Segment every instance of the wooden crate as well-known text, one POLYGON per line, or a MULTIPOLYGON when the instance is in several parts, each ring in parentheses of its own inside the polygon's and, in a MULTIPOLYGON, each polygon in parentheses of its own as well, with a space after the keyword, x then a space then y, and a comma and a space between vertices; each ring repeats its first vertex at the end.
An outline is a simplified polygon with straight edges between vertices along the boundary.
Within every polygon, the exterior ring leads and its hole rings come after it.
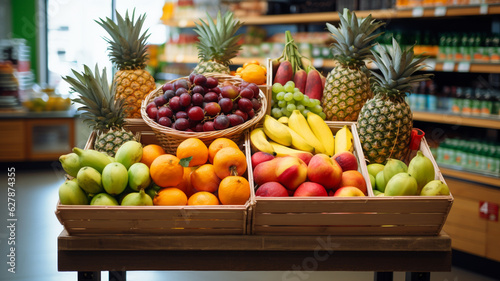
MULTIPOLYGON (((58 202, 55 213, 58 219, 70 235, 101 235, 105 234, 144 235, 238 235, 247 234, 249 230, 249 216, 254 194, 252 190, 250 199, 243 205, 192 206, 101 206, 79 205, 62 205, 58 202)), ((94 131, 90 136, 85 148, 92 147, 95 139, 94 131)), ((240 147, 247 155, 249 150, 245 143, 241 143, 240 147)), ((141 142, 149 145, 149 139, 141 137, 141 142)), ((151 131, 149 127, 143 129, 151 131)), ((248 172, 244 176, 248 177, 248 172)))
MULTIPOLYGON (((453 196, 410 196, 374 197, 355 123, 345 122, 327 122, 332 131, 338 131, 345 123, 349 124, 354 138, 354 152, 359 162, 359 170, 363 175, 367 183, 368 195, 367 197, 274 197, 254 197, 252 212, 252 226, 251 233, 259 235, 438 235, 444 224, 453 201, 453 196)), ((436 171, 435 179, 444 180, 424 138, 419 149, 432 160, 436 171)), ((250 178, 253 179, 253 174, 250 170, 250 178)))

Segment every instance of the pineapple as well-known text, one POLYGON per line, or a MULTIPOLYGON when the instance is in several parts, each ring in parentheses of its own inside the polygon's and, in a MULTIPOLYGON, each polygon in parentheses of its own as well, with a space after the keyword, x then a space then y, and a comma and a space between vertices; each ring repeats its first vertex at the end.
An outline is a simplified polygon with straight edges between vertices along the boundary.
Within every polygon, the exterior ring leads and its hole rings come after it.
POLYGON ((145 14, 141 16, 135 22, 135 11, 130 19, 127 11, 124 19, 117 11, 116 15, 117 23, 114 23, 109 17, 105 20, 95 21, 107 31, 111 38, 104 39, 109 43, 110 59, 118 70, 113 78, 116 85, 116 98, 123 98, 125 101, 125 118, 141 118, 141 114, 140 110, 142 101, 149 93, 155 89, 155 81, 153 77, 145 68, 147 64, 148 56, 146 42, 149 36, 146 31, 141 34, 141 30, 145 19, 145 14))
POLYGON ((371 15, 363 19, 358 19, 354 13, 345 8, 343 14, 339 14, 340 18, 340 24, 339 28, 327 23, 327 27, 336 41, 331 47, 336 65, 327 76, 321 102, 322 102, 323 110, 326 115, 326 120, 335 121, 356 121, 360 110, 367 99, 371 97, 370 82, 365 70, 366 66, 364 60, 370 56, 370 48, 373 46, 371 42, 381 34, 372 34, 384 23, 372 20, 371 15))
POLYGON ((62 78, 71 85, 71 89, 80 95, 71 101, 84 105, 77 110, 85 111, 82 115, 84 122, 88 124, 97 134, 94 146, 95 150, 103 152, 113 157, 117 149, 125 142, 131 140, 135 140, 134 134, 123 129, 124 119, 124 99, 115 99, 115 85, 111 88, 109 87, 105 68, 101 77, 97 64, 93 74, 91 70, 88 66, 84 65, 84 72, 80 74, 73 69, 73 73, 76 78, 67 76, 62 78))
POLYGON ((405 100, 406 94, 412 90, 412 84, 430 79, 432 74, 412 75, 424 67, 423 62, 426 57, 414 58, 413 47, 402 51, 396 40, 392 39, 392 49, 388 50, 377 44, 378 53, 373 51, 375 65, 381 70, 382 75, 373 70, 374 82, 373 89, 375 96, 366 102, 361 110, 358 121, 358 133, 365 157, 370 163, 383 163, 389 158, 403 160, 408 153, 412 127, 412 113, 409 106, 405 100))
POLYGON ((199 64, 194 68, 193 73, 197 74, 210 73, 230 74, 229 64, 231 59, 235 57, 241 48, 241 44, 238 43, 242 34, 234 35, 243 24, 237 20, 234 20, 232 12, 226 12, 222 18, 219 10, 216 23, 207 13, 208 18, 207 23, 201 20, 201 24, 196 23, 195 31, 199 36, 199 43, 197 44, 198 52, 199 64))

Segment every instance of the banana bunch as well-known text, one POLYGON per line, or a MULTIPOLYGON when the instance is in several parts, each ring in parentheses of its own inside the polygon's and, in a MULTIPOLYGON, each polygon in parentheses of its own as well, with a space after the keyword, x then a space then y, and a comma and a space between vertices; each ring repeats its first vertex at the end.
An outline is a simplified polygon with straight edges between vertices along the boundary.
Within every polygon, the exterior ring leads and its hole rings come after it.
POLYGON ((333 157, 335 150, 335 143, 334 136, 331 130, 322 118, 318 115, 311 112, 307 113, 307 118, 302 115, 299 110, 294 110, 288 118, 276 120, 268 114, 264 118, 263 127, 255 129, 251 131, 250 136, 251 144, 254 150, 265 152, 278 156, 283 156, 306 152, 315 153, 323 153, 333 157))

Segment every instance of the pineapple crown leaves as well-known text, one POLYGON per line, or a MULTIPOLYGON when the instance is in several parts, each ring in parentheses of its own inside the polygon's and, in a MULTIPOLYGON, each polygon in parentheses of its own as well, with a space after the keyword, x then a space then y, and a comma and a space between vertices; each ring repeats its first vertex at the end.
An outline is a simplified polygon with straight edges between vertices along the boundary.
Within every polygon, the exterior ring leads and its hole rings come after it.
POLYGON ((362 19, 358 19, 355 13, 347 9, 343 9, 343 14, 339 13, 339 17, 340 23, 338 28, 326 22, 327 29, 330 31, 336 42, 331 45, 331 49, 334 56, 340 63, 348 66, 359 67, 360 65, 364 65, 364 59, 371 57, 370 48, 375 44, 372 44, 373 40, 383 33, 373 33, 384 24, 383 22, 374 20, 370 14, 368 17, 362 19))
POLYGON ((424 68, 425 64, 422 63, 428 58, 424 56, 415 56, 412 46, 406 49, 402 50, 397 41, 393 37, 392 42, 392 48, 388 49, 377 44, 376 48, 379 51, 372 50, 375 65, 379 68, 382 74, 372 71, 373 78, 375 83, 374 88, 377 93, 385 93, 390 96, 404 96, 412 90, 412 83, 414 83, 428 80, 434 75, 430 73, 417 75, 414 75, 414 73, 424 68))
POLYGON ((198 57, 201 62, 208 61, 214 61, 227 66, 230 64, 230 60, 235 57, 241 48, 241 44, 237 44, 243 34, 235 35, 236 31, 244 24, 239 21, 234 19, 233 13, 227 11, 222 17, 219 10, 215 23, 213 18, 207 13, 208 20, 206 22, 200 19, 201 24, 195 23, 196 27, 194 30, 199 36, 199 43, 197 44, 198 52, 198 57))
POLYGON ((70 89, 80 95, 71 101, 83 105, 77 109, 85 112, 81 115, 87 125, 98 131, 105 131, 112 128, 122 128, 124 121, 124 99, 115 99, 115 95, 116 85, 109 86, 105 67, 100 75, 98 66, 96 64, 94 74, 87 65, 84 65, 84 71, 80 73, 74 70, 71 71, 76 78, 68 76, 61 78, 70 84, 70 89))
POLYGON ((103 38, 109 43, 109 47, 108 47, 110 59, 118 69, 123 70, 145 69, 148 56, 146 42, 150 35, 147 28, 142 34, 141 31, 145 20, 146 14, 140 15, 135 21, 135 8, 130 18, 128 10, 123 18, 116 10, 116 23, 110 18, 95 20, 99 25, 104 28, 111 38, 103 38))

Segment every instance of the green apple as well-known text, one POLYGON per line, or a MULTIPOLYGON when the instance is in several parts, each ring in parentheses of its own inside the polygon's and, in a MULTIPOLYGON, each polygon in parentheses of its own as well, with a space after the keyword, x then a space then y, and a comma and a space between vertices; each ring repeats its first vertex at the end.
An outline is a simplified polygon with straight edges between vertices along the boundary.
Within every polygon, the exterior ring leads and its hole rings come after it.
POLYGON ((382 192, 385 192, 386 184, 384 176, 384 172, 382 171, 380 171, 376 176, 376 189, 382 192))
POLYGON ((367 169, 369 174, 374 176, 375 178, 377 174, 384 169, 384 164, 374 163, 372 164, 367 165, 367 169))
POLYGON ((439 180, 433 180, 429 182, 422 188, 420 195, 425 196, 446 195, 450 195, 449 187, 446 184, 439 180))
POLYGON ((391 196, 412 195, 417 195, 418 185, 416 179, 412 177, 409 173, 403 172, 394 175, 386 184, 385 193, 386 196, 391 196))

